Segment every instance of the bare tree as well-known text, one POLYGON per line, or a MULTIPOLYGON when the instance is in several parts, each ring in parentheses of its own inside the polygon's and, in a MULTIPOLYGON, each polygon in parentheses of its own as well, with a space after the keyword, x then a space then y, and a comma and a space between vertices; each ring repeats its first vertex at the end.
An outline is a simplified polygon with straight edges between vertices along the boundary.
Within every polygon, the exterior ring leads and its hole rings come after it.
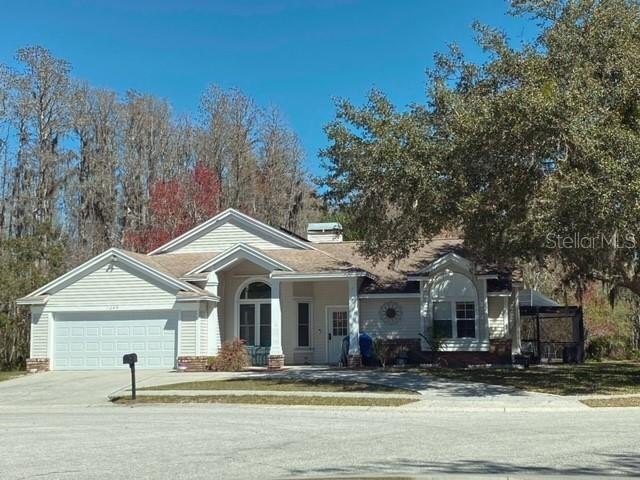
POLYGON ((170 143, 172 129, 171 120, 171 111, 168 103, 148 95, 144 95, 130 91, 126 96, 121 112, 123 122, 122 143, 122 163, 120 167, 122 190, 122 204, 120 208, 120 229, 126 228, 137 229, 149 221, 148 209, 149 187, 155 180, 163 178, 166 173, 161 167, 166 159, 170 143))
POLYGON ((116 228, 117 190, 116 177, 118 162, 118 154, 119 106, 116 94, 110 91, 92 89, 85 84, 76 88, 72 103, 73 115, 73 127, 79 141, 77 176, 71 187, 68 209, 73 218, 80 250, 88 256, 98 253, 113 244, 116 239, 116 228))

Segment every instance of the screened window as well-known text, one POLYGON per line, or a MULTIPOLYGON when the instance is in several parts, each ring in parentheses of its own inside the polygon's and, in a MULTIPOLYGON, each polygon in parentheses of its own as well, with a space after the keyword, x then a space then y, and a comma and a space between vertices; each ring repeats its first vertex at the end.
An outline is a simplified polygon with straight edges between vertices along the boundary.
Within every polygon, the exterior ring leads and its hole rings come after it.
POLYGON ((456 314, 457 336, 459 338, 475 338, 475 304, 472 302, 456 302, 456 314))
POLYGON ((298 347, 306 347, 310 346, 310 303, 298 303, 298 347))
POLYGON ((438 338, 452 338, 452 320, 451 303, 449 302, 437 301, 433 303, 433 320, 434 336, 438 338))

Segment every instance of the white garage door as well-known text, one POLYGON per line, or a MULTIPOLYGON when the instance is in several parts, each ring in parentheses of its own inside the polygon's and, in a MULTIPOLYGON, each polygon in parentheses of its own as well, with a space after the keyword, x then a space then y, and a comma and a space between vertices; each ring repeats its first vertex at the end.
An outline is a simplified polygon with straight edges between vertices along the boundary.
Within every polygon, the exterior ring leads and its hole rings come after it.
POLYGON ((177 327, 177 312, 159 311, 157 312, 108 312, 56 313, 54 319, 54 357, 53 368, 58 370, 127 368, 122 362, 122 355, 135 352, 139 358, 135 368, 174 368, 176 359, 177 327))

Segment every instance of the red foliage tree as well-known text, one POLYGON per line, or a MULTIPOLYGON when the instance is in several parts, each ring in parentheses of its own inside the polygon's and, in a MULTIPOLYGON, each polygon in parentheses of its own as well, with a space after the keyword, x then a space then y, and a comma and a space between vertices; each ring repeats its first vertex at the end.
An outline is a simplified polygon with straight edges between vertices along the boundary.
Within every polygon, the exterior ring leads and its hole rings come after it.
POLYGON ((126 248, 140 252, 147 252, 155 249, 218 213, 220 209, 221 188, 215 170, 198 163, 183 182, 177 179, 156 182, 151 185, 149 191, 150 198, 149 207, 151 220, 149 224, 138 230, 125 231, 123 237, 123 244, 126 248))

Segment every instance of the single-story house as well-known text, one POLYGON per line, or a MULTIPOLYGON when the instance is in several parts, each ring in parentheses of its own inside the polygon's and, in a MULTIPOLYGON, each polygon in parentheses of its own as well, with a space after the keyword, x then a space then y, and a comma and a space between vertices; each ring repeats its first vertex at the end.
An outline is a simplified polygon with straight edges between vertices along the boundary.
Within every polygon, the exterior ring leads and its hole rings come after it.
POLYGON ((251 349, 262 350, 269 368, 278 368, 285 364, 335 364, 340 361, 343 337, 351 338, 347 362, 352 366, 360 366, 359 333, 364 332, 427 355, 431 344, 418 334, 433 335, 434 330, 446 338, 440 351, 451 359, 476 363, 494 363, 518 351, 518 284, 511 275, 473 262, 465 254, 461 239, 437 237, 392 267, 388 262, 374 263, 358 253, 358 242, 343 241, 340 224, 309 224, 307 239, 273 227, 230 208, 146 255, 113 247, 19 300, 31 308, 30 370, 53 370, 122 368, 122 354, 137 352, 140 368, 170 369, 179 367, 196 370, 205 368, 207 357, 216 355, 224 341, 240 337, 251 349))

